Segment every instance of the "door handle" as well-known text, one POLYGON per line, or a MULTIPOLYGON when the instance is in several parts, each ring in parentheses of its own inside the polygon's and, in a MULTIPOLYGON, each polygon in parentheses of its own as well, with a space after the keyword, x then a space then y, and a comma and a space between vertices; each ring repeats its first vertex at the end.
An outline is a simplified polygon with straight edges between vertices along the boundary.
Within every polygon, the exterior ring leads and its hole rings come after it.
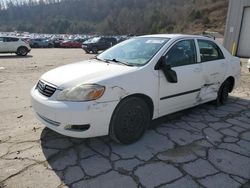
POLYGON ((200 68, 196 68, 192 71, 195 72, 200 72, 202 70, 200 68))
POLYGON ((215 73, 210 74, 210 76, 215 76, 221 74, 219 72, 215 72, 215 73))

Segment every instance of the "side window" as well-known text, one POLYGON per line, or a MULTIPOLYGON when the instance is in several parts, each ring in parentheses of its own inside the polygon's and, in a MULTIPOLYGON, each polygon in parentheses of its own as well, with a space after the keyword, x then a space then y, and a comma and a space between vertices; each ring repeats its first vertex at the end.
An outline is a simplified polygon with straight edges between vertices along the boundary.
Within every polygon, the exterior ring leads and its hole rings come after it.
POLYGON ((0 42, 3 42, 4 40, 4 38, 0 37, 0 42))
POLYGON ((220 49, 214 42, 205 40, 198 40, 199 49, 200 49, 201 62, 211 61, 215 60, 224 59, 224 56, 221 50, 220 49))
POLYGON ((13 38, 7 37, 5 38, 5 42, 11 42, 12 40, 11 39, 13 38))
POLYGON ((106 38, 101 38, 100 41, 101 42, 103 43, 106 42, 106 38))
POLYGON ((19 40, 18 38, 6 37, 4 41, 7 42, 15 42, 19 40))
POLYGON ((6 37, 4 38, 3 39, 4 42, 9 42, 10 38, 9 40, 9 37, 6 37))
POLYGON ((165 56, 167 64, 171 65, 171 67, 174 67, 188 65, 197 63, 196 49, 195 46, 194 40, 184 40, 175 44, 165 56))
POLYGON ((15 42, 19 40, 18 38, 9 38, 9 42, 15 42))

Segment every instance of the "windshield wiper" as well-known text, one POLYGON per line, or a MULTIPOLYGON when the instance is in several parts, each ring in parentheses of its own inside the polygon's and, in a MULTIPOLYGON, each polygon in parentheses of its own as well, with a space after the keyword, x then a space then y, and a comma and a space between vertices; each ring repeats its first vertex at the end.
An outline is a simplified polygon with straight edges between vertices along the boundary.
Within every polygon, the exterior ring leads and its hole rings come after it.
POLYGON ((120 64, 122 64, 128 66, 135 66, 132 64, 130 64, 126 62, 118 61, 118 60, 114 58, 115 59, 104 59, 104 61, 110 62, 114 62, 120 64))
POLYGON ((95 59, 106 63, 110 63, 110 60, 102 59, 101 59, 96 56, 90 59, 95 59))
POLYGON ((94 59, 105 62, 106 63, 114 62, 120 64, 128 66, 135 66, 137 65, 126 63, 127 62, 118 61, 118 60, 114 58, 115 59, 101 59, 96 56, 92 59, 94 59))
POLYGON ((92 58, 89 59, 95 59, 100 61, 104 61, 101 59, 100 59, 96 56, 92 58))

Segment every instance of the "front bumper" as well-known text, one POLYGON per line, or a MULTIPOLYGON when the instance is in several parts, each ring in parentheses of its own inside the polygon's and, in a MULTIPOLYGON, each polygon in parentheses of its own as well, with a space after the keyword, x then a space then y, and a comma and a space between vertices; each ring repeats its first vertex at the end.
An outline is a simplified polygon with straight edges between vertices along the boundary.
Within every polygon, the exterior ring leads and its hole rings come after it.
POLYGON ((108 135, 109 131, 109 126, 112 114, 115 108, 119 101, 105 102, 97 102, 93 101, 87 102, 68 102, 56 101, 52 99, 46 97, 39 93, 35 86, 31 91, 31 100, 33 109, 37 118, 47 127, 63 135, 79 138, 84 138, 100 136, 108 135), (72 126, 82 127, 82 129, 68 129, 72 126))
POLYGON ((87 45, 82 45, 82 49, 85 50, 86 50, 90 51, 91 49, 91 47, 87 45))

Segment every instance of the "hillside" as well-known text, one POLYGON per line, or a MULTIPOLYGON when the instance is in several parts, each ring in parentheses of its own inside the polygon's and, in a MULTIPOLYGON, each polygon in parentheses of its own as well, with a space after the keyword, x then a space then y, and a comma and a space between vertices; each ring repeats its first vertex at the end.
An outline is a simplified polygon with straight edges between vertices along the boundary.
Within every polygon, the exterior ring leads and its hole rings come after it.
POLYGON ((30 0, 13 3, 1 4, 0 9, 0 31, 22 31, 48 33, 75 33, 98 34, 127 34, 131 33, 135 34, 158 33, 172 33, 176 32, 183 33, 200 33, 205 30, 214 30, 223 33, 224 30, 228 4, 228 0, 153 0, 111 0, 60 0, 40 0, 39 3, 30 0))

